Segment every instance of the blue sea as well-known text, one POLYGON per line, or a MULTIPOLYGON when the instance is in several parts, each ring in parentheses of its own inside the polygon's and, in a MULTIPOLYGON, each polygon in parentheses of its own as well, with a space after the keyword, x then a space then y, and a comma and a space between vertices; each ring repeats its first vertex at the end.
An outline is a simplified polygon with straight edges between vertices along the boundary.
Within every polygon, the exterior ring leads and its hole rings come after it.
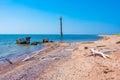
MULTIPOLYGON (((27 54, 37 50, 43 49, 42 48, 45 46, 41 45, 22 45, 16 44, 16 40, 19 39, 24 38, 30 36, 31 38, 31 43, 37 41, 42 41, 43 38, 47 38, 51 41, 58 42, 60 41, 60 36, 58 35, 47 35, 49 34, 45 35, 47 34, 42 35, 34 34, 1 34, 0 37, 0 62, 3 58, 7 58, 9 59, 18 57, 24 54, 27 54)), ((62 39, 63 42, 81 42, 90 41, 94 41, 99 39, 102 37, 95 35, 64 35, 62 39)))

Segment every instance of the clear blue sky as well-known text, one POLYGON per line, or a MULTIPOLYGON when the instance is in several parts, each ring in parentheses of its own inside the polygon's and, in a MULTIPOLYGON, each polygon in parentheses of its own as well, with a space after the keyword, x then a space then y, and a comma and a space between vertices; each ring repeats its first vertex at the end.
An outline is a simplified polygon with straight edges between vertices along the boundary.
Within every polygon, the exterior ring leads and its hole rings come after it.
POLYGON ((66 34, 111 34, 120 33, 120 0, 0 0, 0 34, 44 34, 59 34, 59 17, 62 16, 63 18, 63 32, 66 34))

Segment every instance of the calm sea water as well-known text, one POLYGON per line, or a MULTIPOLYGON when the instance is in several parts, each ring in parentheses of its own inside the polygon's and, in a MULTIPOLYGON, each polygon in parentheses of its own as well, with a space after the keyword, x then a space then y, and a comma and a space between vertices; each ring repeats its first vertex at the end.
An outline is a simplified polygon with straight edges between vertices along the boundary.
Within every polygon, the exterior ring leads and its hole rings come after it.
MULTIPOLYGON (((36 50, 38 50, 44 47, 41 45, 36 45, 38 46, 31 45, 25 46, 16 44, 16 39, 18 39, 30 36, 31 38, 31 42, 38 41, 42 41, 43 38, 48 38, 49 40, 57 42, 60 41, 60 36, 58 35, 33 35, 29 34, 23 35, 14 35, 16 34, 12 35, 8 35, 9 34, 5 35, 0 35, 0 59, 2 59, 4 57, 9 58, 18 57, 18 56, 32 52, 36 50)), ((67 42, 74 42, 79 41, 77 42, 84 41, 92 41, 100 39, 102 37, 100 37, 96 35, 64 35, 62 41, 67 42)))

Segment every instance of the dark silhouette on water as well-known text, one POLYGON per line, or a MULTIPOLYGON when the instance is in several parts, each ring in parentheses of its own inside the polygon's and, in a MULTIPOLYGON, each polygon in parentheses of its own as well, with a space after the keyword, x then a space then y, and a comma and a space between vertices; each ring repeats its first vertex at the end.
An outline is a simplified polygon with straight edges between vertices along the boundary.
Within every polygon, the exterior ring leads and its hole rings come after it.
POLYGON ((16 43, 19 44, 30 44, 30 38, 32 37, 28 37, 24 38, 16 40, 16 43))

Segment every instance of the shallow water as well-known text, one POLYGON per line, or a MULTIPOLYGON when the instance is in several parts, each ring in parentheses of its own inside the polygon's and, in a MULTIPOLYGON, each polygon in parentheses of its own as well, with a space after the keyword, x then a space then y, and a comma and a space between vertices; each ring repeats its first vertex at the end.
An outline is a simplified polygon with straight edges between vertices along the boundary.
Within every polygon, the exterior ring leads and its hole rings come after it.
MULTIPOLYGON (((26 35, 22 34, 24 35, 20 34, 11 34, 13 35, 7 34, 3 34, 5 35, 0 35, 0 59, 1 61, 4 57, 10 59, 8 58, 13 58, 14 56, 14 58, 22 55, 25 54, 38 50, 44 47, 41 45, 33 46, 35 45, 20 45, 16 44, 16 40, 22 38, 30 36, 31 38, 31 42, 38 41, 42 41, 43 38, 47 38, 51 41, 59 42, 60 40, 60 39, 59 35, 44 35, 46 34, 42 35, 39 35, 35 34, 37 35, 29 34, 24 34, 26 35)), ((76 41, 78 42, 83 41, 81 42, 86 41, 92 41, 100 39, 102 37, 100 37, 96 35, 64 35, 62 39, 62 41, 67 42, 76 42, 76 41)))

